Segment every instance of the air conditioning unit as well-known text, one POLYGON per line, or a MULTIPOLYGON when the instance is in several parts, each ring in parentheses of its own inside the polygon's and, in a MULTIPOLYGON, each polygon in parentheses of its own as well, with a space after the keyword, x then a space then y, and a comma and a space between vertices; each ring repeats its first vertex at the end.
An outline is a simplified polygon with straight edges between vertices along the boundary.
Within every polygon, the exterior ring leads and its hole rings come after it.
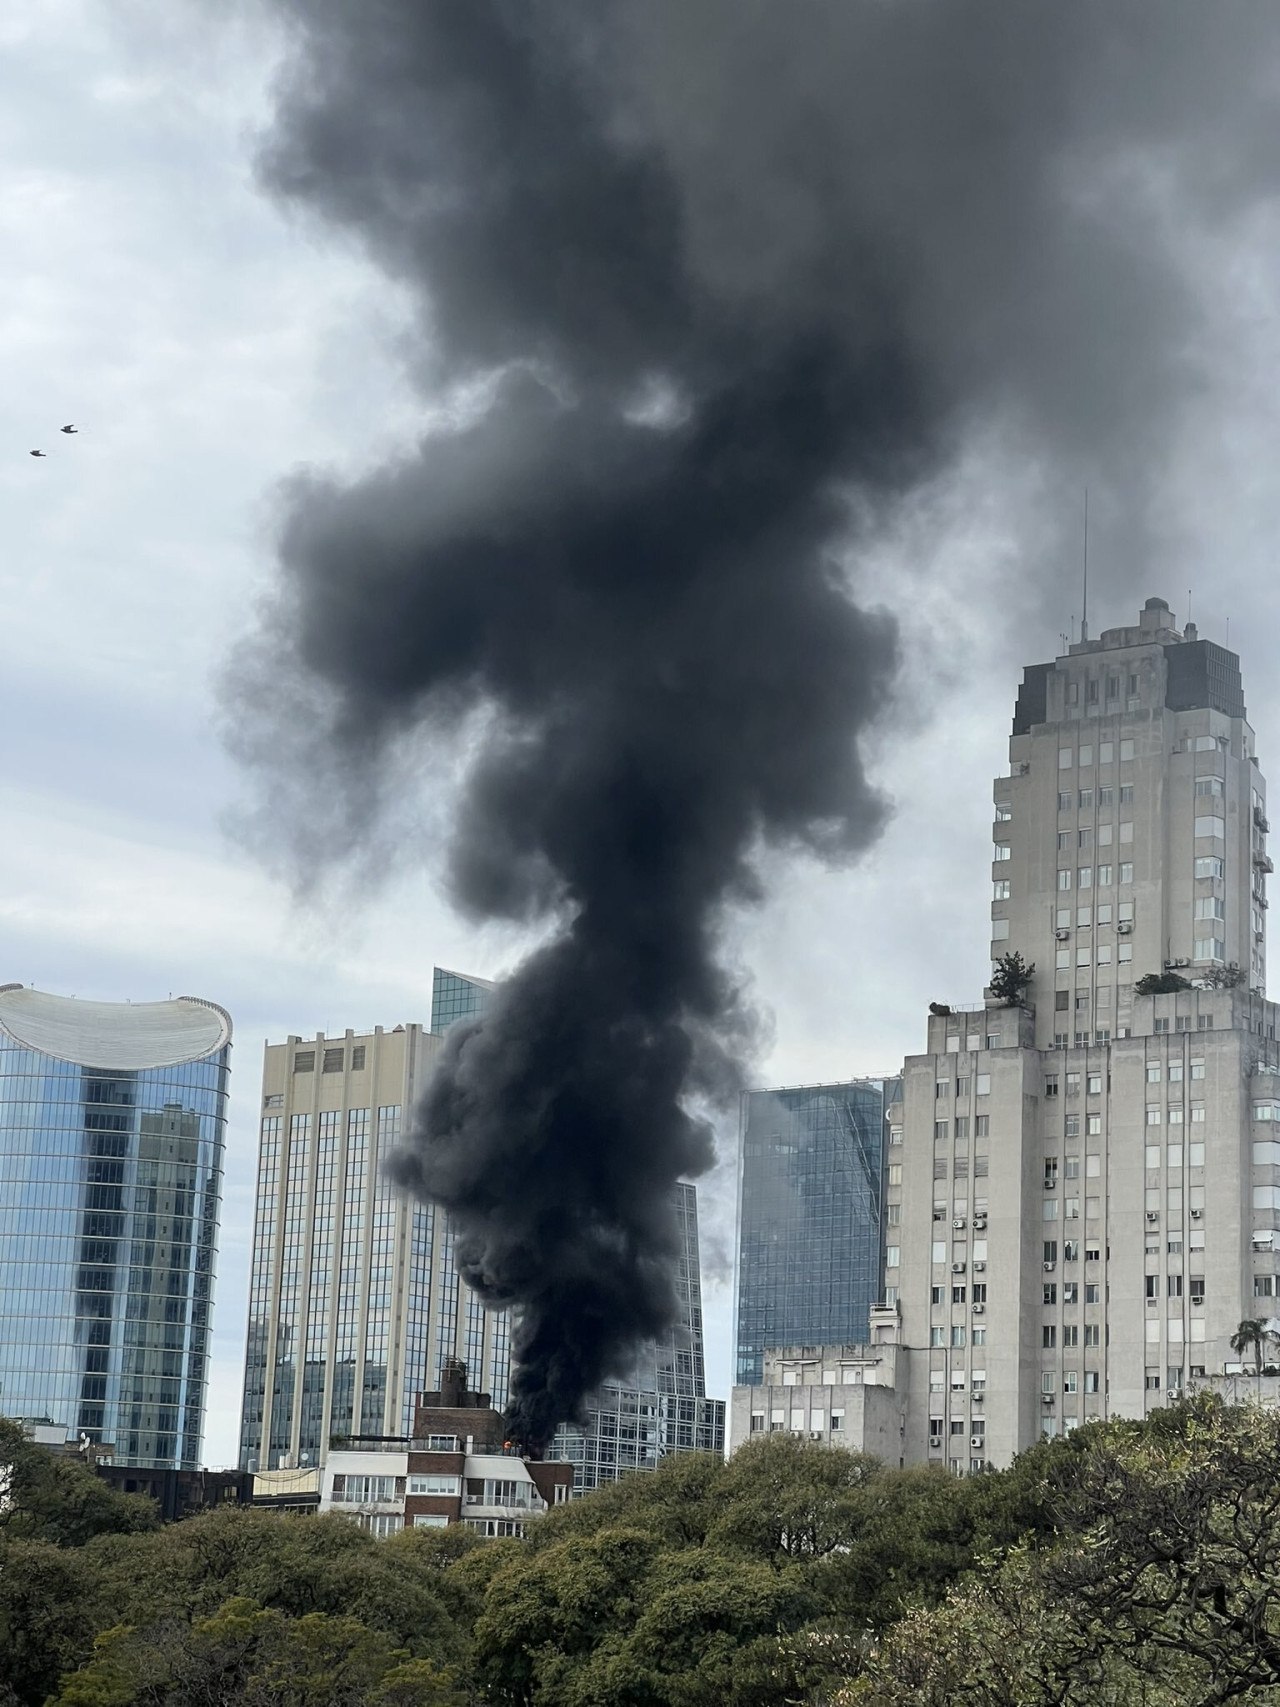
POLYGON ((1133 925, 1131 921, 1121 921, 1117 927, 1119 934, 1131 934, 1133 929, 1133 925))
POLYGON ((1047 1273, 1055 1272, 1056 1263, 1052 1261, 1043 1261, 1043 1271, 1047 1273))
POLYGON ((983 1404, 985 1397, 985 1393, 981 1390, 975 1389, 971 1396, 971 1403, 975 1405, 983 1404))
POLYGON ((974 1261, 973 1268, 975 1272, 985 1272, 986 1268, 986 1264, 985 1260, 974 1261))
POLYGON ((1070 932, 1068 928, 1059 928, 1055 930, 1055 938, 1060 941, 1064 941, 1069 940, 1070 932))
POLYGON ((940 1436, 930 1435, 929 1445, 931 1450, 941 1450, 943 1442, 940 1436))
POLYGON ((1188 958, 1179 958, 1174 961, 1173 964, 1176 968, 1184 968, 1190 966, 1191 962, 1188 958))
POLYGON ((1159 1211, 1146 1211, 1146 1219, 1148 1223, 1158 1223, 1159 1215, 1159 1211))
POLYGON ((951 1266, 951 1272, 954 1274, 964 1274, 966 1266, 964 1262, 959 1262, 953 1262, 951 1266))
POLYGON ((985 1314, 985 1305, 982 1303, 975 1303, 972 1307, 972 1313, 975 1315, 981 1315, 985 1314))
POLYGON ((1041 1397, 1043 1406, 1048 1407, 1054 1406, 1055 1402, 1055 1395, 1050 1393, 1042 1393, 1041 1397))
POLYGON ((973 1218, 973 1224, 976 1229, 984 1229, 987 1224, 987 1217, 985 1213, 976 1213, 973 1218))
POLYGON ((955 1217, 952 1223, 953 1229, 958 1230, 964 1229, 966 1225, 966 1221, 964 1217, 955 1217))
POLYGON ((1201 1219, 1203 1215, 1203 1209, 1193 1208, 1190 1212, 1191 1219, 1201 1219))
POLYGON ((810 1439, 816 1441, 821 1441, 823 1438, 823 1432, 820 1430, 811 1430, 809 1436, 810 1439))
POLYGON ((970 1443, 972 1447, 980 1447, 985 1445, 985 1436, 981 1435, 972 1435, 970 1438, 970 1443))

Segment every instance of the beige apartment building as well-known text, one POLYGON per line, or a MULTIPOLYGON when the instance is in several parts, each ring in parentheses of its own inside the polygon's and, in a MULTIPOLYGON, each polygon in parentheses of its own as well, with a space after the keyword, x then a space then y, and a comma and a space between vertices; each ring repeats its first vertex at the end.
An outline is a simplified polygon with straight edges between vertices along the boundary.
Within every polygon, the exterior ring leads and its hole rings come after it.
POLYGON ((1025 672, 1014 718, 1009 773, 994 782, 991 960, 1015 950, 1036 967, 1023 1007, 933 1008, 925 1053, 905 1062, 901 1105, 891 1109, 886 1194, 886 1302, 897 1305, 909 1380, 903 1452, 906 1462, 943 1462, 963 1474, 1094 1416, 1140 1416, 1186 1387, 1240 1369, 1229 1342, 1241 1318, 1273 1314, 1280 1230, 1280 1073, 1275 1006, 1265 1001, 1266 801, 1235 655, 1176 626, 1163 600, 1149 598, 1135 625, 1113 629, 1025 672), (1137 980, 1170 971, 1193 986, 1180 992, 1137 995, 1137 980))
MULTIPOLYGON (((335 1437, 409 1435, 416 1393, 439 1381, 446 1362, 458 1358, 503 1408, 509 1376, 508 1313, 486 1309, 456 1273, 448 1217, 389 1182, 381 1164, 396 1145, 443 1041, 418 1023, 337 1036, 292 1037, 265 1048, 240 1454, 240 1467, 261 1472, 320 1465, 335 1437)), ((489 985, 436 969, 432 1019, 438 1032, 476 1008, 489 985)))

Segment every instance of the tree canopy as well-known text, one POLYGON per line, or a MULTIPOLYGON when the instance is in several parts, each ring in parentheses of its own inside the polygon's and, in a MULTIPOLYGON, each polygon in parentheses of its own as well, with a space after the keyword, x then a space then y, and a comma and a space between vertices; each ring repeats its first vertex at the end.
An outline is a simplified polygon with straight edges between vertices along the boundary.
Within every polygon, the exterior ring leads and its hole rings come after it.
POLYGON ((1009 1470, 957 1480, 934 1468, 899 1469, 778 1433, 750 1443, 729 1462, 686 1455, 548 1514, 525 1540, 478 1541, 464 1532, 421 1529, 379 1542, 347 1520, 222 1509, 158 1529, 152 1512, 91 1501, 84 1467, 25 1466, 0 1523, 0 1701, 15 1707, 582 1707, 944 1707, 1138 1705, 1280 1702, 1280 1414, 1257 1406, 1229 1407, 1202 1395, 1139 1422, 1092 1424, 1022 1455, 1009 1470))

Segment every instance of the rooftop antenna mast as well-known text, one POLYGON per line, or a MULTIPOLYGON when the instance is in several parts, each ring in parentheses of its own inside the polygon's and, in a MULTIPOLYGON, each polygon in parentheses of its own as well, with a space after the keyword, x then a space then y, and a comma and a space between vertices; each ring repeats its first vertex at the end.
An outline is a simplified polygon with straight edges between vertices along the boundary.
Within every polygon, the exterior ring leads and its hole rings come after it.
POLYGON ((1080 636, 1082 642, 1088 640, 1087 619, 1089 530, 1089 495, 1087 485, 1084 492, 1083 566, 1083 580, 1082 613, 1080 636))

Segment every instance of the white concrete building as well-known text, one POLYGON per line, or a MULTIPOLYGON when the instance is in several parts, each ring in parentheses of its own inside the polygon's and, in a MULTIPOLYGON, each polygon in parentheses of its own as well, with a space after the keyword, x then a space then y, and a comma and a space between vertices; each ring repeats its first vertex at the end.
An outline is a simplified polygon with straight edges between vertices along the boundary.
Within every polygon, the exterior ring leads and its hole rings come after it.
POLYGON ((1276 1007, 1265 1000, 1266 800, 1234 654, 1175 628, 1164 601, 1149 599, 1135 626, 1113 629, 1025 672, 1014 718, 1009 775, 995 779, 991 960, 1015 950, 1036 967, 1022 1007, 935 1008, 928 1022, 928 1051, 905 1062, 901 1109, 890 1112, 885 1300, 898 1306, 909 1381, 905 1461, 946 1461, 954 1471, 1007 1462, 1018 1449, 1096 1415, 1140 1416, 1186 1386, 1240 1365, 1228 1342, 1242 1317, 1272 1314, 1280 1230, 1280 1061, 1276 1007), (1188 990, 1138 994, 1143 975, 1171 973, 1189 982, 1188 990))
POLYGON ((765 1350, 762 1384, 735 1386, 731 1398, 730 1453, 764 1433, 784 1432, 825 1445, 872 1453, 890 1465, 903 1463, 909 1373, 906 1352, 891 1339, 897 1328, 896 1313, 880 1306, 872 1313, 872 1335, 885 1334, 883 1343, 789 1347, 765 1350))

